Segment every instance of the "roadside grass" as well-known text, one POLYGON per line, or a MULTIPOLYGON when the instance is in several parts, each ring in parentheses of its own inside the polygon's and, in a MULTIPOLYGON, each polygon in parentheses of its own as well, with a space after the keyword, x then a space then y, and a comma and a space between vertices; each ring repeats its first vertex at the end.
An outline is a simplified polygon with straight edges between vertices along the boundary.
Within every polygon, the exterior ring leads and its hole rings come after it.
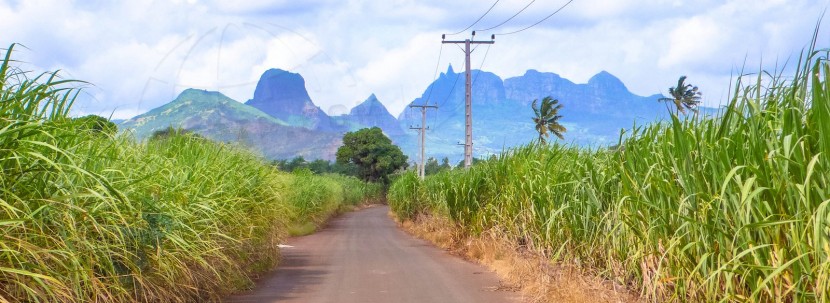
POLYGON ((614 149, 588 149, 557 144, 547 146, 531 144, 514 150, 464 171, 457 170, 432 176, 421 182, 412 174, 400 176, 388 191, 389 204, 400 219, 415 220, 422 213, 445 216, 471 237, 489 232, 551 260, 627 286, 647 301, 688 302, 830 302, 830 150, 830 67, 827 50, 816 51, 813 46, 804 53, 792 77, 766 72, 738 77, 729 103, 717 117, 673 116, 670 121, 636 128, 614 149))
POLYGON ((368 183, 355 178, 336 174, 315 175, 308 169, 295 171, 291 174, 293 178, 291 188, 288 195, 288 200, 293 207, 288 228, 289 236, 302 236, 316 232, 318 228, 332 216, 345 212, 353 210, 362 204, 379 202, 382 197, 381 185, 368 183))
POLYGON ((575 302, 619 303, 626 302, 637 302, 637 296, 623 286, 599 277, 585 274, 575 267, 555 262, 524 247, 519 247, 501 234, 490 230, 478 235, 468 233, 445 216, 426 214, 419 214, 415 220, 398 221, 400 227, 414 236, 424 239, 453 254, 485 265, 495 272, 501 280, 498 288, 512 291, 521 290, 521 302, 531 303, 552 302, 570 303, 575 302))
POLYGON ((344 177, 293 175, 280 172, 255 154, 236 146, 217 143, 189 134, 175 134, 140 144, 128 135, 116 135, 84 129, 68 114, 83 82, 62 79, 57 73, 32 74, 16 67, 12 45, 6 52, 0 68, 0 242, 0 302, 190 302, 219 299, 225 293, 251 285, 251 276, 274 267, 279 259, 278 244, 287 236, 289 224, 318 223, 344 204, 353 205, 365 200, 377 200, 380 194, 379 186, 344 177))
POLYGON ((288 227, 288 232, 289 236, 303 236, 311 234, 317 231, 318 225, 313 222, 306 222, 302 223, 294 223, 288 227))

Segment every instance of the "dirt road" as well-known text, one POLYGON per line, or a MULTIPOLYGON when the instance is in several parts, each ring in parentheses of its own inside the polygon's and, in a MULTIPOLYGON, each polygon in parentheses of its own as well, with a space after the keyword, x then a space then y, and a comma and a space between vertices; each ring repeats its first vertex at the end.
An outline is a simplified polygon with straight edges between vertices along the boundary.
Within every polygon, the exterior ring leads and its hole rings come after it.
POLYGON ((346 214, 331 221, 328 227, 312 235, 290 239, 283 251, 283 260, 276 271, 260 280, 254 290, 229 297, 224 301, 237 303, 258 302, 306 302, 311 303, 334 302, 419 302, 474 302, 478 303, 501 302, 519 302, 519 294, 499 289, 499 280, 492 272, 481 266, 450 255, 422 240, 414 238, 401 231, 387 215, 389 207, 377 206, 346 214))

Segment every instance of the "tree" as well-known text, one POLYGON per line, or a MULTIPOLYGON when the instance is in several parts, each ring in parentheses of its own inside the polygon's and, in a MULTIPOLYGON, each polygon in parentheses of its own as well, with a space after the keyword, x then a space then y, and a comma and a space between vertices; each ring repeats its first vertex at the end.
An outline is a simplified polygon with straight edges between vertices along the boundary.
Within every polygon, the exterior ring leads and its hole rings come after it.
POLYGON ((433 175, 445 171, 451 170, 453 168, 449 162, 449 158, 445 157, 442 160, 440 165, 438 160, 432 157, 427 160, 425 167, 425 175, 433 175))
POLYGON ((286 163, 283 169, 283 170, 288 172, 292 172, 299 169, 307 168, 307 166, 308 162, 301 156, 297 156, 286 163))
POLYGON ((87 115, 87 116, 71 119, 76 126, 78 130, 88 131, 92 133, 101 134, 105 134, 113 136, 117 133, 117 128, 116 124, 103 117, 95 115, 87 115))
POLYGON ((540 107, 537 107, 537 100, 533 101, 532 106, 535 116, 533 120, 535 124, 535 128, 539 134, 539 141, 546 144, 546 139, 551 134, 553 134, 560 139, 564 139, 563 133, 567 131, 565 127, 559 124, 558 120, 563 117, 557 112, 564 106, 562 104, 558 104, 559 101, 548 96, 543 99, 540 107))
POLYGON ((440 166, 440 170, 448 170, 452 169, 452 167, 449 162, 449 158, 448 157, 444 157, 440 166))
POLYGON ((317 174, 331 173, 332 171, 332 167, 330 162, 326 160, 321 159, 317 159, 307 163, 308 168, 314 173, 317 174))
POLYGON ((274 160, 270 163, 282 171, 291 172, 307 169, 314 174, 323 174, 332 173, 350 176, 357 176, 357 170, 355 165, 350 163, 341 165, 327 160, 319 159, 308 161, 301 156, 297 156, 291 159, 284 159, 274 160))
POLYGON ((407 164, 407 158, 402 152, 399 147, 393 144, 389 138, 385 136, 380 128, 376 127, 372 127, 346 133, 343 138, 343 145, 337 151, 336 156, 338 164, 345 165, 351 163, 356 165, 358 169, 358 176, 363 180, 375 182, 388 182, 388 176, 399 169, 406 168, 407 164))
POLYGON ((351 163, 341 164, 334 162, 331 167, 331 172, 343 175, 357 177, 358 175, 358 168, 355 164, 351 163))
MULTIPOLYGON (((455 167, 457 169, 461 169, 465 167, 465 162, 464 160, 460 160, 455 167)), ((482 159, 474 157, 471 164, 474 166, 479 163, 485 161, 482 159)))
POLYGON ((436 174, 445 170, 449 170, 450 168, 448 161, 448 158, 444 158, 444 164, 439 164, 438 160, 432 157, 431 157, 426 161, 425 170, 425 175, 431 175, 436 174), (446 164, 446 166, 443 165, 446 164))
POLYGON ((160 130, 154 131, 150 137, 150 140, 159 140, 168 139, 175 136, 185 136, 197 139, 201 139, 205 140, 207 139, 200 135, 189 130, 184 129, 180 128, 173 128, 172 126, 168 126, 168 127, 160 130))
POLYGON ((681 76, 678 81, 677 86, 669 88, 670 98, 665 97, 657 100, 663 102, 673 101, 678 111, 685 114, 685 109, 689 109, 697 113, 697 107, 701 101, 702 92, 700 92, 698 87, 690 84, 685 84, 686 76, 681 76))

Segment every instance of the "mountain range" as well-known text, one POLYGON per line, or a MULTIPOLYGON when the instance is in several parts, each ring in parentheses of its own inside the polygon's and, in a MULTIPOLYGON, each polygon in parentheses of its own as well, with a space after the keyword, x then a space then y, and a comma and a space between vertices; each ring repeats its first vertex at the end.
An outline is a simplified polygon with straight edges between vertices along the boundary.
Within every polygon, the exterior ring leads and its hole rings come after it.
MULTIPOLYGON (((302 75, 279 69, 270 69, 264 72, 257 84, 252 98, 243 104, 218 92, 193 89, 187 89, 171 102, 120 123, 121 130, 131 130, 139 140, 146 138, 156 131, 172 126, 190 130, 214 140, 239 143, 250 147, 270 159, 281 159, 302 156, 308 159, 333 159, 344 133, 367 127, 379 127, 413 159, 418 153, 416 132, 407 130, 422 123, 420 111, 407 109, 397 117, 393 116, 374 93, 344 116, 329 116, 310 99, 302 75)), ((504 79, 490 72, 474 70, 472 74, 473 83, 474 153, 478 157, 499 153, 511 147, 530 142, 538 136, 533 127, 531 104, 533 100, 551 96, 563 103, 561 123, 569 130, 564 134, 568 143, 598 147, 616 144, 622 129, 668 118, 666 104, 656 102, 660 94, 645 97, 632 94, 618 78, 603 70, 584 84, 576 84, 554 73, 529 70, 521 76, 504 79)), ((428 156, 456 161, 462 157, 463 147, 457 144, 464 140, 464 77, 450 66, 409 105, 438 105, 438 110, 429 110, 427 123, 430 128, 426 135, 428 156)))

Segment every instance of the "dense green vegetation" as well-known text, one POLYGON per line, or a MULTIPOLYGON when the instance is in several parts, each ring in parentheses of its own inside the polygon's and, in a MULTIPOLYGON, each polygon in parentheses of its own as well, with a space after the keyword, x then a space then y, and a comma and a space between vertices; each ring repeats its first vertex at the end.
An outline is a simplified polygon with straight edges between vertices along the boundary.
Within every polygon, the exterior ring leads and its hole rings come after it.
POLYGON ((78 118, 74 118, 74 125, 78 131, 92 132, 104 134, 113 136, 117 133, 118 129, 116 124, 103 117, 95 115, 88 115, 78 118))
POLYGON ((562 145, 529 145, 476 165, 467 171, 453 170, 420 181, 413 173, 403 175, 392 184, 387 197, 398 217, 417 220, 419 212, 447 216, 473 236, 486 230, 498 233, 520 245, 524 244, 556 262, 571 264, 622 283, 652 301, 699 302, 830 302, 830 66, 827 52, 814 52, 811 48, 791 78, 763 73, 738 78, 730 103, 717 118, 673 117, 668 122, 637 128, 617 148, 592 150, 562 145))
POLYGON ((293 172, 296 170, 301 170, 306 169, 316 174, 337 174, 357 177, 357 166, 351 163, 341 164, 327 160, 319 159, 308 161, 303 156, 297 156, 289 160, 287 159, 276 160, 272 161, 272 165, 274 165, 284 172, 293 172))
POLYGON ((339 147, 336 154, 337 160, 337 164, 345 166, 350 165, 354 165, 357 170, 357 175, 362 179, 367 181, 387 183, 389 175, 396 171, 407 167, 407 156, 403 154, 400 148, 392 143, 390 139, 377 127, 374 127, 346 133, 343 138, 343 145, 339 147))
POLYGON ((452 167, 449 163, 449 159, 446 157, 441 160, 441 164, 439 164, 438 160, 432 157, 429 157, 426 162, 424 170, 426 175, 431 175, 435 174, 452 169, 452 167))
POLYGON ((10 48, 0 66, 0 239, 0 302, 176 302, 201 301, 250 284, 250 274, 273 268, 278 260, 278 244, 287 234, 290 226, 319 222, 345 205, 352 205, 380 196, 380 187, 347 177, 283 173, 252 153, 238 147, 213 142, 191 134, 172 132, 141 144, 126 136, 114 136, 110 125, 92 117, 72 119, 68 114, 80 83, 61 79, 52 72, 34 76, 13 65, 10 48))

